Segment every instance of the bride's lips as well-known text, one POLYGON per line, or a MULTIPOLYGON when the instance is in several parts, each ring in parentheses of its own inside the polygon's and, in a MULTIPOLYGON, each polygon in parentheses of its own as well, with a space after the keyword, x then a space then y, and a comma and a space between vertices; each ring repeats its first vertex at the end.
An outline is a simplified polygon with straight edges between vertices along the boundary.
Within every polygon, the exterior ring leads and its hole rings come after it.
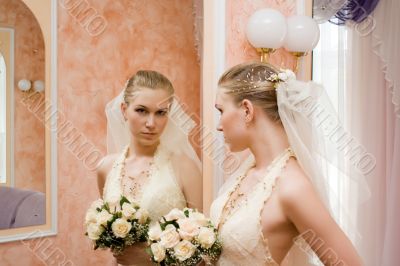
POLYGON ((157 133, 143 132, 141 134, 146 137, 149 138, 151 138, 157 135, 157 133))

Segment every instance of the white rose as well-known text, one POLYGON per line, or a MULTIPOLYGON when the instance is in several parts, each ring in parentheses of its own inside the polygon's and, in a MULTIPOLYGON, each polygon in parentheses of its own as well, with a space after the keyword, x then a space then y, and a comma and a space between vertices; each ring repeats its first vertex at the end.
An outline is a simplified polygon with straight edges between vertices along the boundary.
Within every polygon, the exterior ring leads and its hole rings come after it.
POLYGON ((128 221, 123 218, 119 218, 114 221, 111 227, 112 227, 112 230, 115 236, 122 238, 126 237, 126 236, 129 232, 131 229, 132 225, 128 221))
POLYGON ((183 240, 177 244, 174 248, 174 254, 178 260, 183 261, 191 257, 194 253, 196 249, 196 247, 190 242, 186 240, 183 240))
POLYGON ((292 71, 290 69, 286 69, 285 72, 289 80, 290 79, 296 79, 296 74, 292 71))
POLYGON ((97 223, 97 219, 98 211, 97 211, 94 209, 90 209, 86 212, 85 219, 85 224, 88 225, 92 223, 97 223))
POLYGON ((150 225, 148 235, 150 240, 154 241, 158 241, 160 238, 162 231, 159 223, 154 223, 150 225))
POLYGON ((104 201, 101 199, 99 199, 95 201, 91 204, 90 209, 97 210, 97 208, 101 208, 104 204, 104 201))
POLYGON ((279 73, 278 76, 279 80, 286 81, 288 78, 287 74, 283 72, 279 73))
POLYGON ((187 219, 181 219, 177 221, 177 222, 179 226, 179 233, 182 239, 188 240, 192 240, 193 238, 199 234, 199 230, 200 226, 195 220, 186 218, 187 219))
POLYGON ((128 203, 125 202, 122 206, 122 216, 123 214, 124 218, 129 219, 133 218, 133 216, 136 212, 136 209, 134 208, 132 204, 128 203))
POLYGON ((108 212, 109 211, 103 209, 101 212, 97 213, 97 217, 96 219, 98 224, 101 225, 106 225, 108 221, 112 219, 113 217, 113 215, 108 212))
POLYGON ((153 243, 151 246, 151 250, 153 254, 154 258, 156 262, 160 262, 164 260, 166 255, 166 251, 164 247, 159 243, 153 243))
POLYGON ((87 228, 88 237, 92 240, 95 240, 99 239, 100 235, 103 233, 104 229, 102 226, 95 223, 90 223, 87 228))
POLYGON ((137 210, 134 215, 134 218, 137 219, 140 224, 145 224, 149 216, 149 214, 147 210, 140 208, 142 209, 137 210))
POLYGON ((175 208, 171 210, 168 214, 164 216, 166 220, 167 221, 171 221, 175 220, 182 219, 186 218, 185 214, 180 210, 176 208, 175 208))
POLYGON ((180 236, 176 230, 175 226, 174 226, 171 224, 169 224, 161 234, 160 237, 160 244, 164 246, 166 248, 171 248, 178 244, 180 240, 180 236))
POLYGON ((119 201, 116 202, 108 203, 109 207, 111 213, 113 213, 121 211, 121 209, 119 201))
POLYGON ((202 227, 200 230, 198 237, 198 240, 202 247, 206 248, 210 248, 214 243, 216 241, 216 237, 214 231, 210 228, 202 227))
POLYGON ((190 212, 189 214, 189 218, 194 220, 201 226, 207 226, 209 220, 206 218, 204 214, 197 212, 190 212))

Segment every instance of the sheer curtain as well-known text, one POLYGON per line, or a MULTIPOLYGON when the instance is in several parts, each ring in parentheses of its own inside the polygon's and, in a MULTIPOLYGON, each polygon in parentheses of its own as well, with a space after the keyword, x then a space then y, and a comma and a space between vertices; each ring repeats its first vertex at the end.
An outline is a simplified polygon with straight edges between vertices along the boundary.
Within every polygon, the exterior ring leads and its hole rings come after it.
MULTIPOLYGON (((321 40, 313 54, 313 80, 324 84, 347 130, 356 140, 360 142, 366 151, 372 154, 376 160, 376 165, 366 176, 371 192, 371 196, 368 201, 354 209, 357 217, 357 229, 361 235, 353 234, 349 235, 367 266, 381 265, 385 266, 400 265, 400 253, 397 248, 400 244, 400 209, 398 205, 400 200, 400 56, 396 50, 400 43, 400 17, 397 13, 400 8, 400 0, 381 0, 375 11, 361 24, 349 24, 345 27, 339 27, 328 23, 320 24, 321 32, 321 40)), ((335 193, 340 196, 340 191, 346 191, 346 183, 339 180, 333 180, 330 185, 335 189, 335 193)), ((333 168, 331 174, 336 174, 333 168)))
POLYGON ((6 76, 6 67, 5 62, 3 57, 0 52, 0 183, 5 183, 6 181, 6 131, 6 76))
POLYGON ((348 123, 352 132, 362 143, 367 150, 376 157, 376 167, 367 175, 372 194, 371 198, 359 212, 359 227, 363 237, 363 241, 359 243, 366 265, 382 265, 387 266, 400 265, 400 254, 397 249, 400 244, 400 209, 397 205, 400 201, 400 136, 399 89, 400 58, 396 48, 400 45, 400 18, 397 13, 400 8, 400 2, 396 0, 380 1, 372 16, 359 26, 348 25, 349 31, 349 55, 347 59, 347 67, 351 70, 347 81, 348 91, 347 106, 349 119, 348 123))
MULTIPOLYGON (((346 84, 347 76, 349 70, 345 63, 348 53, 348 31, 346 27, 339 27, 328 22, 319 25, 320 29, 320 40, 317 47, 313 50, 313 81, 323 84, 336 110, 345 131, 350 136, 351 134, 346 126, 346 122, 347 118, 346 114, 345 97, 348 89, 346 84)), ((336 221, 355 245, 362 240, 358 231, 356 230, 357 226, 355 221, 352 217, 360 207, 355 200, 359 195, 355 195, 354 182, 350 177, 348 171, 343 171, 350 160, 347 156, 342 156, 345 152, 343 146, 338 144, 332 156, 333 160, 338 162, 338 166, 328 165, 328 169, 329 184, 330 188, 328 197, 332 207, 332 213, 336 221), (347 205, 348 209, 347 213, 339 206, 347 205)))
MULTIPOLYGON (((371 196, 369 200, 357 208, 352 215, 357 216, 357 227, 360 235, 349 235, 367 266, 374 266, 381 265, 385 266, 400 265, 400 254, 397 249, 400 244, 400 208, 397 206, 400 200, 400 57, 396 49, 400 44, 400 17, 397 13, 400 8, 400 0, 381 0, 375 11, 361 24, 349 24, 345 27, 340 27, 326 23, 321 25, 321 40, 313 55, 313 79, 324 84, 336 107, 338 112, 348 131, 356 140, 360 142, 365 150, 373 155, 376 160, 376 165, 366 176, 371 192, 371 196)), ((340 198, 341 192, 346 190, 346 181, 332 179, 331 185, 340 198)), ((335 176, 334 168, 331 176, 335 176)))

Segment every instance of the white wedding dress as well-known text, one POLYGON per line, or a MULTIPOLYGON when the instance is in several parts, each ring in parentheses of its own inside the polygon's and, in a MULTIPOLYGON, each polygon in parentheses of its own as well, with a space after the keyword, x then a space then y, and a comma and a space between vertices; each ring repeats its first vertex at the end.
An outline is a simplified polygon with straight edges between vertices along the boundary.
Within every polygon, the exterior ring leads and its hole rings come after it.
MULTIPOLYGON (((279 265, 272 257, 268 247, 268 241, 263 235, 261 224, 261 215, 264 205, 271 195, 275 186, 275 183, 290 157, 294 155, 291 149, 286 149, 284 153, 277 157, 269 166, 265 176, 255 187, 251 194, 247 195, 231 207, 229 204, 232 195, 239 186, 241 179, 254 164, 254 157, 249 157, 241 166, 232 177, 228 179, 221 189, 217 198, 212 204, 210 212, 211 219, 219 230, 219 236, 222 242, 222 253, 216 265, 227 266, 255 266, 262 265, 275 266, 279 265)), ((314 265, 310 263, 306 253, 302 252, 297 245, 293 245, 282 265, 294 265, 299 266, 314 265)))
MULTIPOLYGON (((186 199, 178 184, 177 180, 179 172, 173 164, 172 159, 173 154, 160 143, 154 156, 154 163, 150 169, 149 178, 143 188, 138 198, 136 195, 125 195, 128 199, 132 199, 139 203, 141 207, 145 209, 149 212, 149 216, 152 221, 157 221, 161 216, 165 215, 171 210, 175 208, 181 209, 186 207, 186 199)), ((103 199, 108 202, 117 203, 123 194, 122 183, 122 177, 121 172, 124 165, 126 151, 128 147, 127 146, 115 161, 112 168, 107 177, 103 192, 103 199)))

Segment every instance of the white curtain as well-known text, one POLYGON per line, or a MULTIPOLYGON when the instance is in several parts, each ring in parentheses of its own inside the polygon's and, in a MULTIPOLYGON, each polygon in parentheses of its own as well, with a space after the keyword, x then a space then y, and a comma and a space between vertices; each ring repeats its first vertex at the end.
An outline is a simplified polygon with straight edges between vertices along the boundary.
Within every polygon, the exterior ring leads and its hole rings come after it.
POLYGON ((385 266, 400 265, 400 253, 398 249, 400 242, 400 209, 398 205, 400 201, 400 111, 399 90, 400 58, 397 50, 400 44, 400 17, 397 13, 400 9, 400 0, 381 0, 373 14, 360 25, 349 25, 348 55, 346 59, 347 76, 346 107, 347 122, 352 133, 376 159, 376 166, 367 176, 372 195, 370 199, 358 212, 358 226, 362 236, 362 241, 357 244, 366 265, 371 266, 381 265, 385 266))
POLYGON ((3 57, 0 52, 0 183, 5 183, 6 181, 6 126, 6 67, 5 62, 3 57))
MULTIPOLYGON (((351 134, 346 126, 346 119, 345 96, 348 89, 346 85, 347 74, 349 70, 345 64, 345 60, 348 55, 348 31, 346 27, 339 27, 328 22, 319 25, 321 34, 319 43, 313 52, 313 81, 323 84, 334 106, 343 125, 347 135, 351 137, 351 134)), ((350 173, 347 171, 342 172, 349 161, 348 156, 343 156, 344 150, 338 144, 335 154, 330 155, 338 162, 338 166, 329 165, 328 169, 329 183, 330 188, 328 197, 332 207, 332 211, 336 221, 355 245, 361 240, 360 236, 357 231, 355 221, 351 218, 358 209, 360 207, 356 201, 355 191, 354 187, 357 186, 348 175, 343 173, 350 173), (344 204, 348 206, 346 209, 340 207, 344 204)))
MULTIPOLYGON (((400 0, 381 0, 373 14, 361 24, 355 25, 348 24, 347 27, 340 27, 326 23, 320 25, 321 31, 321 40, 313 55, 313 79, 324 84, 337 110, 349 133, 362 144, 366 151, 372 154, 376 160, 376 164, 374 168, 366 177, 371 190, 371 198, 361 206, 356 209, 353 215, 357 216, 357 227, 360 235, 349 235, 367 266, 374 266, 381 265, 385 266, 400 265, 400 253, 397 248, 400 244, 400 209, 398 205, 400 201, 400 57, 397 50, 400 45, 400 17, 397 13, 400 9, 400 0)), ((340 197, 340 191, 346 191, 346 183, 340 180, 332 180, 331 186, 335 188, 340 197)))

